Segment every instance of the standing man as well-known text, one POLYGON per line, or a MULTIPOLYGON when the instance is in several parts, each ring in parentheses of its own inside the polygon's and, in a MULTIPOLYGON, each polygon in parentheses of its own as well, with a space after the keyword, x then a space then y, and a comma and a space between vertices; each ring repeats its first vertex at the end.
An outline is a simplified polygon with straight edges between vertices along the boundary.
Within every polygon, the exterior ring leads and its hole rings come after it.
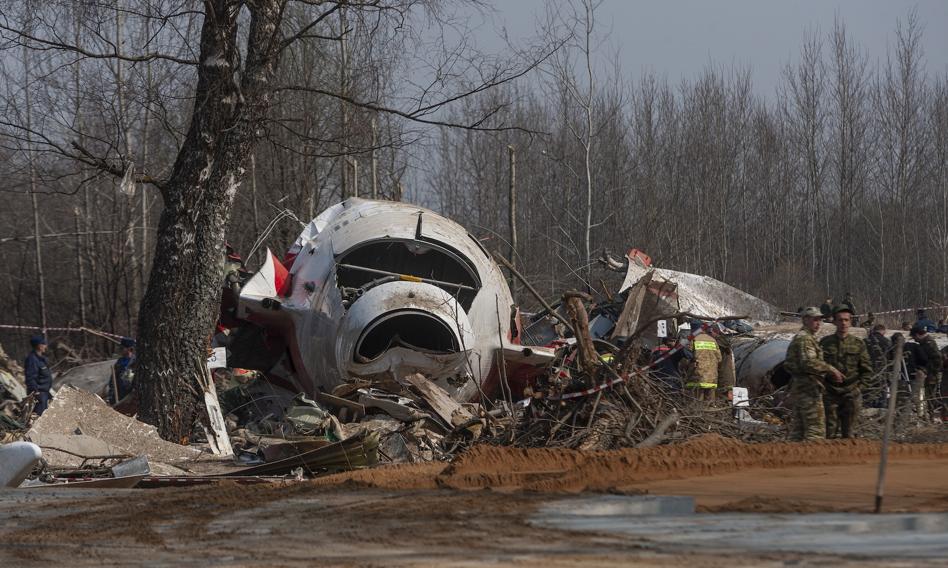
POLYGON ((724 399, 728 399, 728 395, 732 389, 736 386, 736 368, 732 345, 730 338, 723 333, 724 327, 719 323, 714 323, 711 327, 711 334, 716 342, 722 357, 718 372, 718 389, 719 393, 724 399))
POLYGON ((823 338, 820 342, 825 361, 843 373, 845 377, 842 382, 825 381, 824 403, 827 438, 851 438, 861 407, 861 387, 868 386, 873 375, 873 368, 865 341, 849 334, 853 315, 847 305, 841 305, 834 309, 833 320, 837 330, 835 334, 823 338))
POLYGON ((859 325, 859 319, 856 315, 856 310, 851 292, 847 292, 841 305, 849 309, 852 315, 852 325, 859 325))
POLYGON ((911 337, 918 343, 925 358, 925 371, 926 375, 924 387, 925 399, 928 403, 920 410, 920 414, 924 414, 929 420, 933 417, 936 406, 940 406, 940 401, 936 402, 939 395, 942 366, 942 356, 934 340, 923 325, 917 322, 911 329, 911 337))
POLYGON ((692 322, 692 333, 696 334, 692 342, 694 364, 691 376, 685 387, 689 389, 697 400, 708 401, 713 401, 718 384, 718 368, 722 360, 722 356, 717 344, 713 337, 704 331, 701 322, 692 322))
POLYGON ((877 391, 878 395, 869 394, 865 401, 870 406, 882 408, 885 404, 885 395, 887 378, 885 372, 888 362, 888 354, 892 345, 889 339, 885 336, 886 330, 885 325, 880 323, 873 326, 868 335, 866 343, 874 373, 874 383, 871 387, 870 391, 877 391))
POLYGON ((34 394, 36 402, 33 411, 38 415, 42 415, 47 408, 50 398, 50 390, 52 386, 52 377, 45 354, 48 347, 45 337, 41 335, 34 335, 30 340, 32 350, 25 360, 24 367, 26 386, 29 394, 34 394))
POLYGON ((832 318, 833 301, 833 297, 827 297, 824 301, 820 306, 820 310, 823 317, 827 319, 832 318))
POLYGON ((854 316, 855 314, 855 308, 852 295, 850 292, 847 292, 844 297, 844 299, 841 305, 849 309, 854 316))
POLYGON ((866 342, 871 362, 875 373, 881 373, 885 368, 887 361, 887 354, 891 347, 891 342, 885 335, 886 329, 885 325, 880 323, 873 326, 867 338, 866 342))
POLYGON ((814 333, 820 328, 822 314, 819 308, 809 307, 802 311, 802 329, 795 335, 788 348, 785 367, 791 375, 790 390, 794 405, 794 421, 791 439, 798 441, 808 441, 826 438, 825 418, 825 411, 823 403, 824 375, 830 374, 837 383, 842 382, 844 377, 840 371, 823 360, 822 351, 814 333))
POLYGON ((668 336, 663 339, 661 344, 652 350, 651 355, 651 362, 654 366, 653 373, 671 392, 680 393, 682 388, 681 380, 680 363, 683 359, 690 359, 691 355, 690 351, 686 349, 682 349, 668 356, 678 343, 676 336, 668 336))
POLYGON ((134 363, 136 342, 133 338, 123 337, 120 342, 122 356, 114 364, 107 391, 107 402, 113 406, 120 401, 131 392, 133 386, 130 366, 134 363), (118 396, 115 395, 116 387, 118 391, 118 396))
POLYGON ((936 332, 938 329, 938 327, 933 320, 928 317, 924 309, 917 309, 916 314, 917 320, 916 318, 915 326, 922 326, 927 333, 936 332))

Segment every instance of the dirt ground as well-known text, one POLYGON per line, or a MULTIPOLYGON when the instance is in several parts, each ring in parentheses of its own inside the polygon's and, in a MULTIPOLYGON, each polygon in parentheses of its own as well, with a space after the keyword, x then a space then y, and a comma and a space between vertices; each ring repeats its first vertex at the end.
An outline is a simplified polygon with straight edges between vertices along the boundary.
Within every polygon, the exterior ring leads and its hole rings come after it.
MULTIPOLYGON (((581 492, 642 493, 695 496, 698 507, 708 511, 775 511, 783 507, 789 511, 865 511, 873 505, 880 447, 875 440, 835 440, 803 444, 795 443, 748 444, 711 434, 681 444, 642 449, 590 452, 555 449, 524 449, 477 446, 448 464, 426 464, 395 466, 346 473, 315 480, 314 485, 382 488, 395 490, 445 488, 459 490, 489 489, 498 492, 577 493, 581 492)), ((899 511, 948 511, 948 443, 916 443, 891 445, 886 506, 899 511)))
MULTIPOLYGON (((872 506, 879 444, 865 441, 749 445, 709 435, 678 446, 598 452, 477 447, 450 463, 396 466, 336 475, 288 486, 242 486, 229 483, 186 489, 99 491, 0 491, 0 565, 207 565, 252 566, 347 565, 471 566, 489 564, 533 566, 613 565, 619 563, 660 566, 700 563, 710 567, 801 564, 866 565, 867 559, 791 553, 722 555, 653 546, 623 536, 535 527, 529 519, 540 506, 581 493, 639 493, 693 495, 704 514, 729 511, 774 512, 867 511, 872 506)), ((892 448, 885 505, 888 511, 948 511, 948 444, 900 444, 892 448)), ((886 566, 895 560, 881 558, 870 563, 886 566)))

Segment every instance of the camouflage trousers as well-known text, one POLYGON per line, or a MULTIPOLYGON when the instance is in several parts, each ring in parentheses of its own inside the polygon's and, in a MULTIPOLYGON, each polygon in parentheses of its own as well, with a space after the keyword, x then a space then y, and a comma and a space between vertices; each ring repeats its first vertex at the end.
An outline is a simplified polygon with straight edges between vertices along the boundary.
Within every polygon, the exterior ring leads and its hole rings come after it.
POLYGON ((823 401, 824 387, 820 378, 807 376, 797 376, 792 379, 790 386, 790 391, 793 403, 792 428, 791 439, 795 441, 808 441, 822 439, 826 437, 825 411, 823 401))
POLYGON ((823 401, 825 412, 826 438, 851 438, 861 410, 861 391, 857 388, 842 392, 835 391, 828 389, 823 396, 823 401))

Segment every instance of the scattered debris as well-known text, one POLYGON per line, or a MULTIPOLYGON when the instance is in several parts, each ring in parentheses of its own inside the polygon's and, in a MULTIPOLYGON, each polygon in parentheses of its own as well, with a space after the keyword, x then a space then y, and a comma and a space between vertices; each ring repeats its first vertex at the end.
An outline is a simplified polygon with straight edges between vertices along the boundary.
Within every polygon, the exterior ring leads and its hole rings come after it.
POLYGON ((168 442, 160 438, 154 427, 115 411, 97 396, 66 385, 58 391, 44 414, 35 421, 25 437, 44 449, 44 459, 51 465, 67 467, 78 467, 85 458, 104 455, 146 456, 153 466, 160 469, 159 464, 176 467, 166 469, 171 473, 181 473, 180 467, 202 455, 201 450, 168 442))
POLYGON ((235 470, 222 475, 227 477, 238 476, 283 475, 301 467, 304 473, 311 475, 370 467, 378 464, 378 455, 379 435, 373 432, 363 432, 345 440, 306 451, 306 445, 298 446, 299 452, 294 455, 262 464, 235 470))
POLYGON ((127 456, 98 456, 84 459, 77 468, 53 468, 45 465, 29 479, 21 484, 20 488, 36 489, 43 488, 96 489, 107 488, 135 488, 139 482, 150 474, 150 468, 147 458, 143 456, 131 458, 127 456))

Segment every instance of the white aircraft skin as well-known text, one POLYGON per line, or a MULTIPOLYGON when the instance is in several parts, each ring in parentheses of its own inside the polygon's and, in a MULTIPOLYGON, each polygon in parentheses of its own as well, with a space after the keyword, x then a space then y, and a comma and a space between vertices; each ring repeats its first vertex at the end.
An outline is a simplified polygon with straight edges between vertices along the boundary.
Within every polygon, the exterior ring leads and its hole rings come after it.
POLYGON ((284 284, 279 263, 271 253, 262 268, 241 288, 237 316, 283 338, 287 347, 284 359, 265 371, 283 376, 298 391, 316 395, 356 378, 400 378, 416 372, 424 374, 459 401, 477 400, 484 391, 489 397, 499 392, 499 362, 504 361, 508 371, 547 364, 553 358, 552 350, 539 347, 523 347, 511 333, 516 314, 508 284, 488 252, 462 226, 424 208, 404 203, 352 198, 329 208, 308 224, 287 255, 295 255, 284 284))

